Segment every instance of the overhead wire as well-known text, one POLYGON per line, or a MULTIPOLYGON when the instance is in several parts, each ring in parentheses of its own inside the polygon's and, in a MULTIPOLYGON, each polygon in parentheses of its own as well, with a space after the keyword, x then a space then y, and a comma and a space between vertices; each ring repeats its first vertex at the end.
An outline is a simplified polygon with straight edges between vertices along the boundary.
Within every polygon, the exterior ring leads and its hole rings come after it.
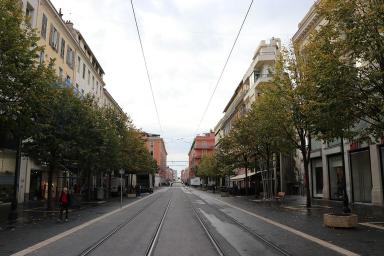
POLYGON ((195 133, 196 135, 201 125, 210 106, 212 100, 214 96, 222 78, 228 63, 241 32, 249 13, 254 1, 255 0, 252 0, 249 5, 243 20, 231 48, 229 54, 221 71, 217 81, 215 85, 214 89, 210 97, 207 105, 200 120, 196 130, 195 133))
POLYGON ((131 0, 131 5, 135 23, 138 36, 140 44, 142 55, 144 62, 145 67, 148 81, 150 89, 152 95, 152 99, 154 104, 155 109, 159 127, 160 127, 160 131, 163 132, 158 109, 155 98, 153 90, 153 88, 149 71, 143 45, 137 20, 135 10, 133 3, 133 0, 131 0))

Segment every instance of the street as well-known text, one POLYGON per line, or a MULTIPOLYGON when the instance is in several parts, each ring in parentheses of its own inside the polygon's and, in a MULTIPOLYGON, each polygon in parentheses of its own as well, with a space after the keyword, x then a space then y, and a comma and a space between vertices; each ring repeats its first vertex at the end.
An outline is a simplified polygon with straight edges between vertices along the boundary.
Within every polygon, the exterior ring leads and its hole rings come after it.
MULTIPOLYGON (((330 242, 317 238, 298 230, 276 222, 269 218, 263 217, 221 200, 212 194, 184 186, 176 182, 172 187, 160 189, 154 193, 126 205, 121 209, 116 209, 74 227, 18 252, 12 255, 200 255, 327 255, 359 255, 364 253, 354 252, 330 242)), ((380 254, 377 252, 369 252, 370 255, 380 254)))

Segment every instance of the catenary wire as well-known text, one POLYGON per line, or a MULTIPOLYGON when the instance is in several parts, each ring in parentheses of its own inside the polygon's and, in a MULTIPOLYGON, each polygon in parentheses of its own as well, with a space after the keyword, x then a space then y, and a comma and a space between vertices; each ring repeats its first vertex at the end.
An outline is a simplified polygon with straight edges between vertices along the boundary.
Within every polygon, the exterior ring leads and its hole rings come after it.
POLYGON ((161 132, 163 132, 158 109, 155 98, 153 90, 153 88, 149 71, 143 46, 139 28, 136 16, 135 9, 133 4, 133 0, 131 0, 131 5, 135 23, 138 36, 138 37, 140 44, 142 55, 144 62, 147 76, 149 84, 155 109, 157 117, 158 122, 161 132))
POLYGON ((219 85, 225 70, 233 51, 235 46, 237 42, 241 32, 249 13, 254 1, 252 0, 250 3, 248 8, 241 25, 236 36, 233 44, 230 50, 229 54, 221 71, 217 81, 215 85, 214 89, 211 95, 201 118, 197 127, 195 134, 197 134, 198 131, 203 121, 208 110, 215 93, 219 85))

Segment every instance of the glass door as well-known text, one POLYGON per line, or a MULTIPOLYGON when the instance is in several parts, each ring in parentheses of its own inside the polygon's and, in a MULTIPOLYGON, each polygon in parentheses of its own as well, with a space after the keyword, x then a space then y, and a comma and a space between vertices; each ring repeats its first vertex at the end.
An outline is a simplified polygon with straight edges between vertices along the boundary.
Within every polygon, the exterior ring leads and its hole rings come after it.
POLYGON ((312 196, 315 197, 323 197, 323 172, 322 159, 320 158, 316 158, 318 159, 312 159, 311 162, 312 190, 312 196))
POLYGON ((353 198, 355 202, 364 202, 369 203, 371 202, 372 184, 372 180, 370 160, 369 150, 365 150, 363 151, 359 151, 350 153, 351 168, 352 172, 353 192, 353 198))

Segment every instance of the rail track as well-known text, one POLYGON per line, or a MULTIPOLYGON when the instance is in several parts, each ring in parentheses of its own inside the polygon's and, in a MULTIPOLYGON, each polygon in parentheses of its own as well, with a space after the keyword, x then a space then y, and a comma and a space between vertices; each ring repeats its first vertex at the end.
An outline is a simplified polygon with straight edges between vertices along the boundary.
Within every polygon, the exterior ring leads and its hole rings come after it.
MULTIPOLYGON (((286 256, 290 256, 293 254, 291 254, 276 244, 269 240, 268 240, 253 230, 246 226, 240 222, 235 218, 234 218, 228 214, 220 210, 219 208, 208 203, 203 199, 199 197, 199 199, 205 202, 209 207, 213 208, 221 213, 228 219, 233 223, 256 239, 267 245, 267 246, 271 248, 279 254, 282 255, 286 256)), ((197 196, 191 191, 190 191, 192 195, 197 196)), ((195 209, 193 210, 197 213, 195 209)))
MULTIPOLYGON (((107 241, 114 235, 138 217, 157 200, 158 200, 159 196, 157 196, 151 200, 132 216, 131 216, 116 226, 106 234, 99 239, 99 240, 92 244, 88 247, 78 254, 78 256, 84 256, 91 255, 95 250, 101 246, 107 241)), ((162 217, 161 221, 156 230, 156 233, 151 244, 151 245, 154 244, 155 239, 157 239, 158 235, 158 230, 160 230, 166 214, 168 210, 171 200, 171 198, 168 202, 167 206, 162 217)), ((147 251, 145 255, 149 255, 151 254, 147 254, 148 250, 147 251)))

